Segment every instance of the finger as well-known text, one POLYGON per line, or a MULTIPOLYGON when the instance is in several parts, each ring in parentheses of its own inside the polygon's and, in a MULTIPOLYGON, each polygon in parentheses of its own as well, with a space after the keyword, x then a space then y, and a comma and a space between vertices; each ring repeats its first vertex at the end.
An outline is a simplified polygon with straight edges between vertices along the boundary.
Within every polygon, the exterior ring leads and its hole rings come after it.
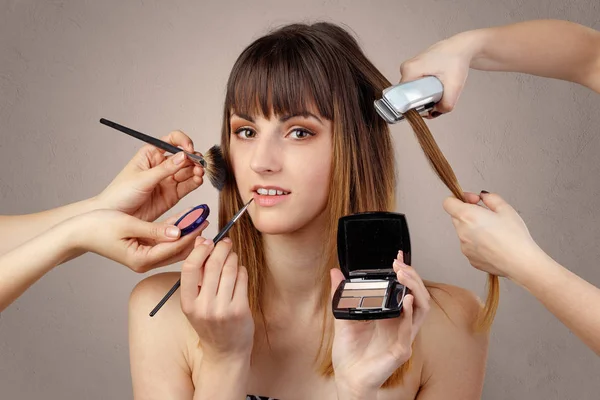
POLYGON ((147 187, 153 187, 159 184, 164 179, 174 176, 177 172, 186 166, 188 162, 187 157, 184 152, 180 152, 175 155, 170 157, 151 169, 141 172, 139 178, 143 185, 147 187))
POLYGON ((412 267, 405 264, 401 264, 396 274, 398 281, 409 289, 414 295, 417 307, 426 306, 425 302, 428 302, 429 294, 423 282, 417 272, 412 267))
POLYGON ((459 98, 464 84, 464 82, 456 81, 456 79, 448 79, 452 77, 438 77, 443 85, 443 94, 441 100, 435 105, 434 110, 441 114, 449 113, 454 109, 459 98))
POLYGON ((174 146, 179 147, 188 152, 193 153, 194 151, 194 145, 192 139, 186 134, 179 130, 170 132, 168 135, 162 137, 161 140, 162 140, 174 146))
POLYGON ((340 284, 345 278, 343 274, 340 269, 336 268, 334 268, 330 270, 331 285, 331 298, 333 301, 333 297, 337 288, 340 284))
POLYGON ((191 178, 193 178, 194 174, 194 167, 193 165, 189 165, 177 171, 173 176, 174 180, 178 183, 184 182, 185 181, 191 178))
POLYGON ((219 303, 223 305, 227 305, 231 303, 238 273, 238 257, 236 253, 231 251, 225 261, 223 268, 221 272, 220 279, 217 290, 217 298, 219 303))
POLYGON ((402 308, 402 312, 400 318, 400 322, 398 328, 398 342, 399 342, 405 345, 408 341, 409 345, 414 339, 413 333, 414 329, 413 325, 414 303, 414 296, 411 294, 409 294, 404 297, 402 308))
POLYGON ((451 196, 446 198, 443 203, 443 207, 446 212, 450 215, 455 218, 459 218, 460 220, 460 215, 468 209, 469 205, 456 198, 451 196))
POLYGON ((158 243, 166 241, 175 241, 180 237, 181 231, 177 226, 170 224, 144 221, 134 217, 126 218, 126 234, 128 238, 144 239, 148 239, 154 242, 158 243))
POLYGON ((400 83, 410 82, 425 76, 428 73, 417 65, 418 63, 417 58, 413 58, 404 62, 400 66, 400 72, 401 76, 400 83))
POLYGON ((243 266, 238 266, 238 273, 232 298, 232 305, 249 306, 248 291, 248 284, 249 278, 247 269, 243 266))
POLYGON ((204 173, 204 168, 200 167, 199 165, 195 165, 193 171, 194 175, 199 177, 203 177, 204 173))
POLYGON ((394 262, 393 264, 393 268, 396 273, 400 267, 401 264, 404 264, 404 255, 402 250, 398 250, 400 251, 397 253, 397 257, 395 261, 396 261, 397 259, 398 263, 394 262))
POLYGON ((193 247, 195 237, 201 233, 204 228, 201 225, 195 235, 190 234, 173 242, 166 242, 148 245, 141 245, 137 248, 133 257, 135 266, 131 268, 138 272, 143 272, 166 265, 169 265, 169 261, 173 262, 180 261, 186 257, 193 247))
POLYGON ((195 176, 187 180, 178 184, 176 188, 178 198, 181 199, 191 192, 195 190, 200 186, 201 186, 203 182, 203 178, 195 176))
POLYGON ((497 194, 483 191, 481 193, 481 198, 484 204, 491 210, 499 213, 504 212, 508 210, 514 210, 502 197, 497 194))
POLYGON ((184 312, 192 307, 198 297, 200 290, 199 290, 202 269, 213 248, 212 242, 201 237, 201 243, 194 248, 183 264, 181 274, 181 299, 184 312))
POLYGON ((217 243, 205 264, 204 274, 203 278, 202 287, 200 294, 200 301, 207 302, 216 296, 222 269, 227 258, 232 248, 230 239, 226 238, 217 243))
POLYGON ((480 196, 474 193, 468 192, 464 192, 464 196, 467 203, 472 204, 476 204, 480 202, 481 200, 480 196))

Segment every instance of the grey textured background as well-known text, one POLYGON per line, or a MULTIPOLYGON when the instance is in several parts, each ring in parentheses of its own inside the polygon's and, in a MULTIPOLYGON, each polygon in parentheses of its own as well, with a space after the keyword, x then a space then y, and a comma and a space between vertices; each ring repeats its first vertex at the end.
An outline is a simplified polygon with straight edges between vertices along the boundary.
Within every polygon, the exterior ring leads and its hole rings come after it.
MULTIPOLYGON (((464 30, 537 18, 565 18, 600 30, 600 7, 597 0, 396 1, 220 1, 215 3, 184 1, 0 1, 0 214, 30 213, 91 197, 104 188, 140 146, 138 142, 98 124, 99 117, 106 117, 157 136, 179 128, 192 136, 198 149, 207 149, 219 139, 221 108, 227 76, 237 55, 251 40, 280 24, 298 21, 327 20, 346 24, 354 31, 368 55, 391 81, 399 80, 399 64, 440 39, 464 30)), ((536 240, 554 258, 594 284, 600 285, 599 211, 600 96, 574 84, 515 74, 472 72, 456 111, 429 124, 466 191, 498 191, 518 209, 536 240)), ((127 338, 127 298, 133 286, 144 277, 97 256, 87 255, 51 272, 0 316, 0 398, 5 399, 122 399, 131 398, 127 338)), ((600 360, 522 289, 502 281, 501 303, 491 342, 484 399, 598 399, 600 360)), ((455 232, 440 204, 448 193, 431 171, 407 123, 394 127, 400 183, 398 209, 409 216, 414 249, 414 264, 426 279, 457 284, 484 295, 485 275, 472 269, 460 252, 455 232)), ((216 191, 206 184, 179 204, 173 212, 203 202, 216 206, 216 191)))

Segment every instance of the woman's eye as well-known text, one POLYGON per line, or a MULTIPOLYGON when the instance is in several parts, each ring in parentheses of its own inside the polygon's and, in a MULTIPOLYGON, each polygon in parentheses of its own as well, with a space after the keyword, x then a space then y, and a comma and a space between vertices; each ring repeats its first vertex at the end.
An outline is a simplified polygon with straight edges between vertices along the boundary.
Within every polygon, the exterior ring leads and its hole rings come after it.
POLYGON ((235 131, 235 133, 236 135, 244 139, 250 139, 255 137, 256 136, 256 132, 253 130, 249 128, 240 128, 235 131))
POLYGON ((301 129, 294 129, 290 134, 290 136, 294 139, 305 139, 311 136, 313 136, 315 135, 311 132, 307 130, 301 129))

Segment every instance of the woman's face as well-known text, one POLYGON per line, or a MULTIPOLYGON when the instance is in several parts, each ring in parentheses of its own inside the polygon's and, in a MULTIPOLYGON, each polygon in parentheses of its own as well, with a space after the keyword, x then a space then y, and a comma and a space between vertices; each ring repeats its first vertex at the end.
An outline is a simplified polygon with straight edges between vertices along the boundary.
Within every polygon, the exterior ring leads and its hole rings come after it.
POLYGON ((255 198, 248 211, 256 228, 261 232, 267 234, 281 234, 292 233, 308 225, 324 212, 327 202, 327 197, 329 189, 332 152, 332 123, 316 113, 307 113, 303 115, 276 115, 272 113, 269 119, 259 116, 241 115, 233 113, 230 120, 231 137, 230 144, 231 161, 239 192, 243 201, 247 202, 251 197, 255 198))

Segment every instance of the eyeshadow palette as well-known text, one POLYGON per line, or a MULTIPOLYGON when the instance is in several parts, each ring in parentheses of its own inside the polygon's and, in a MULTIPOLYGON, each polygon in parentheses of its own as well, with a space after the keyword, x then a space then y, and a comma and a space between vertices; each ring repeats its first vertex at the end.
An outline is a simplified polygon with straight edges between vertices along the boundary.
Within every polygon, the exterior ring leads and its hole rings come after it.
POLYGON ((397 281, 392 265, 399 250, 405 253, 405 262, 410 263, 410 244, 406 222, 403 214, 379 212, 348 215, 341 218, 338 227, 338 256, 341 268, 347 279, 340 283, 333 297, 332 306, 334 317, 340 319, 380 319, 400 316, 404 296, 408 293, 408 289, 397 281))

